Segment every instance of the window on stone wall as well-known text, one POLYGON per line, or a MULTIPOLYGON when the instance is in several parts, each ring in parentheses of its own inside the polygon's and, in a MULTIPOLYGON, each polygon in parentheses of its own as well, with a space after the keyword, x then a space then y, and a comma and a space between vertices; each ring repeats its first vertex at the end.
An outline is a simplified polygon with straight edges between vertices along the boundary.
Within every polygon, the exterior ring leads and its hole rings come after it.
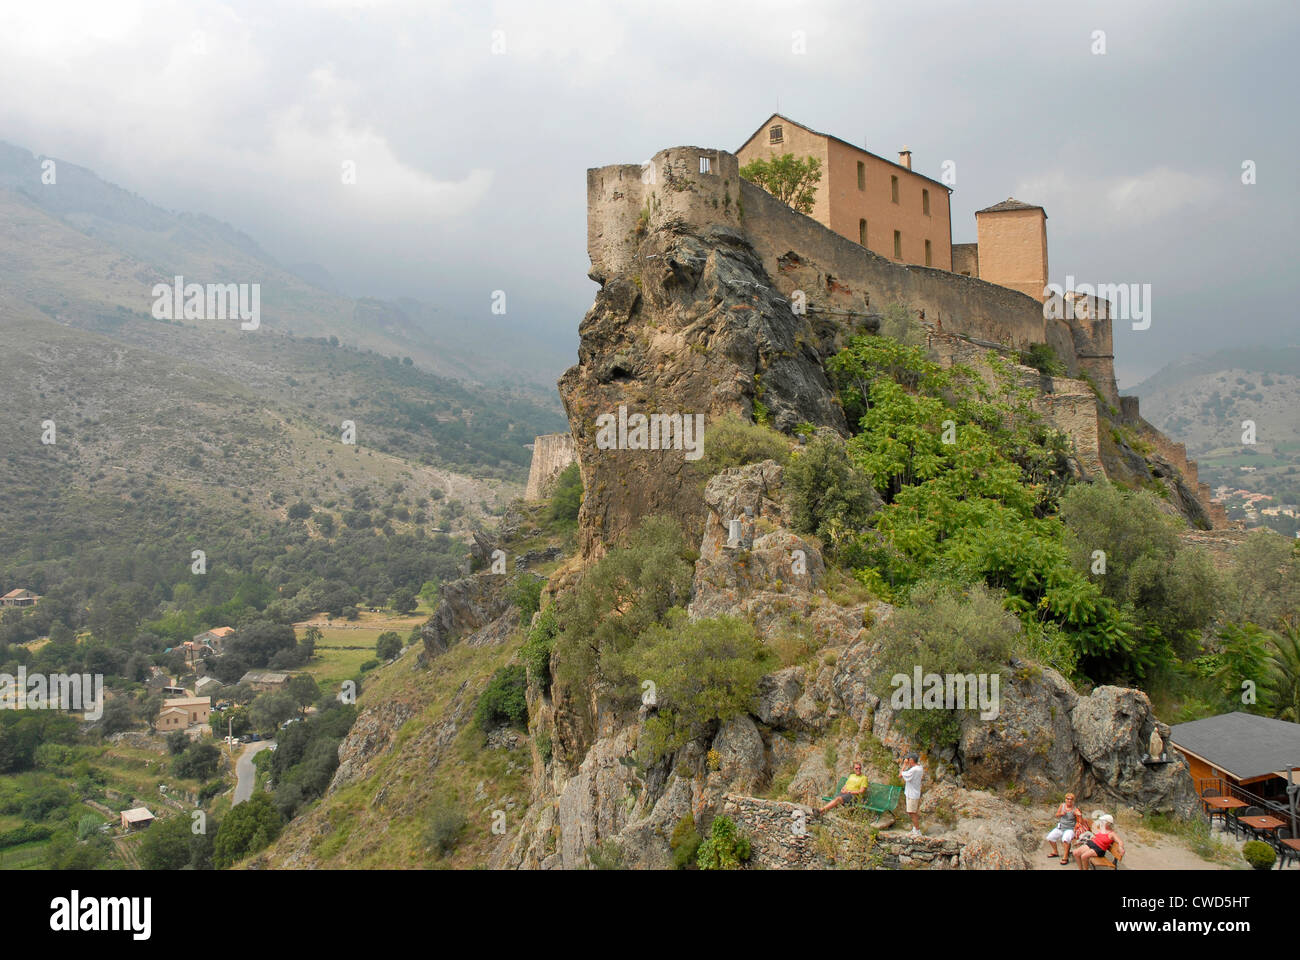
POLYGON ((922 188, 923 214, 929 217, 930 213, 930 195, 928 189, 922 188))
POLYGON ((897 176, 891 176, 891 198, 894 203, 899 203, 899 180, 897 176))
POLYGON ((865 173, 865 164, 859 161, 857 164, 857 185, 859 190, 865 190, 865 184, 866 180, 865 173))
POLYGON ((862 246, 867 247, 867 221, 864 219, 859 219, 859 241, 862 246))
POLYGON ((700 159, 700 174, 707 174, 711 172, 711 158, 703 156, 700 159))
POLYGON ((932 266, 932 246, 931 242, 928 238, 925 242, 925 266, 932 266))
POLYGON ((783 126, 778 124, 779 125, 774 125, 769 128, 769 142, 773 144, 783 143, 783 126))
POLYGON ((894 242, 894 259, 902 259, 902 248, 901 231, 895 230, 893 234, 894 242))

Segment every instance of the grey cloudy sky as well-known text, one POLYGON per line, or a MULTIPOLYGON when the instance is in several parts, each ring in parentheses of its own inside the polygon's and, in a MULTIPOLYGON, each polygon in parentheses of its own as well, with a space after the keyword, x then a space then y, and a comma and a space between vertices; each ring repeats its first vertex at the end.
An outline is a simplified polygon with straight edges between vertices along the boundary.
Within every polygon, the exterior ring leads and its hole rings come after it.
POLYGON ((609 163, 642 161, 664 146, 691 144, 735 149, 774 110, 890 157, 906 143, 919 171, 938 177, 944 160, 955 161, 954 242, 975 240, 973 211, 1012 195, 1047 208, 1052 280, 1152 284, 1152 326, 1141 333, 1116 324, 1117 370, 1127 385, 1182 354, 1226 346, 1296 342, 1297 107, 1294 76, 1300 4, 1278 3, 837 2, 467 3, 390 0, 45 0, 0 6, 0 138, 83 165, 165 207, 210 213, 250 233, 285 263, 319 262, 352 294, 418 296, 467 321, 489 310, 492 290, 507 290, 511 319, 571 340, 594 292, 585 251, 585 169, 609 163), (1240 183, 1244 160, 1257 163, 1258 184, 1240 183), (341 185, 342 162, 356 162, 357 184, 341 185), (1106 55, 1091 53, 1094 30, 1106 31, 1106 55), (804 31, 807 53, 793 53, 793 32, 804 31), (505 52, 493 54, 493 31, 503 31, 505 52))

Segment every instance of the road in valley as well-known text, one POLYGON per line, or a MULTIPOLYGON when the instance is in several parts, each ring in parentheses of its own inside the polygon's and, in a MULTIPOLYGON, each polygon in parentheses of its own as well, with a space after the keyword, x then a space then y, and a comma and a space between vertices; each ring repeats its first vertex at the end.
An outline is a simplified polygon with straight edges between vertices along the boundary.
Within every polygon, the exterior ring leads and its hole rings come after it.
POLYGON ((263 740, 246 744, 236 763, 237 782, 232 803, 232 807, 250 798, 256 781, 256 770, 253 763, 254 756, 260 751, 272 745, 274 741, 263 740))

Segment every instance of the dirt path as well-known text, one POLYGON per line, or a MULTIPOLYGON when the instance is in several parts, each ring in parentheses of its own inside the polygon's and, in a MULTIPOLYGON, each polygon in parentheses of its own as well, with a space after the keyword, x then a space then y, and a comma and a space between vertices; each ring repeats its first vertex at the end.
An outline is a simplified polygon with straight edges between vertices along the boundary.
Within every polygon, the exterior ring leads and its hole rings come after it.
MULTIPOLYGON (((1226 864, 1204 860, 1179 839, 1148 829, 1138 828, 1117 830, 1125 845, 1125 854, 1120 870, 1226 870, 1232 868, 1226 864)), ((1048 859, 1049 849, 1044 841, 1039 851, 1035 852, 1032 864, 1033 869, 1054 871, 1077 870, 1077 864, 1072 860, 1068 866, 1061 866, 1057 860, 1048 859)), ((1215 833, 1213 838, 1218 839, 1219 835, 1215 833)))

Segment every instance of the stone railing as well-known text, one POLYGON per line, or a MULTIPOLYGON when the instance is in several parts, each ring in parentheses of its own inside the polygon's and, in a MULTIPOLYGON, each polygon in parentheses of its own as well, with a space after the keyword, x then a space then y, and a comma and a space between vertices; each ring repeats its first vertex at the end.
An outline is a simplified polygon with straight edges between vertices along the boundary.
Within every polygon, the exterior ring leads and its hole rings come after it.
POLYGON ((963 842, 952 838, 923 836, 911 838, 905 830, 881 830, 874 833, 868 821, 853 822, 835 813, 816 819, 798 817, 807 809, 797 804, 732 794, 724 798, 721 813, 735 820, 738 831, 749 838, 752 850, 749 867, 761 869, 827 869, 839 866, 888 869, 956 869, 960 867, 963 842))

